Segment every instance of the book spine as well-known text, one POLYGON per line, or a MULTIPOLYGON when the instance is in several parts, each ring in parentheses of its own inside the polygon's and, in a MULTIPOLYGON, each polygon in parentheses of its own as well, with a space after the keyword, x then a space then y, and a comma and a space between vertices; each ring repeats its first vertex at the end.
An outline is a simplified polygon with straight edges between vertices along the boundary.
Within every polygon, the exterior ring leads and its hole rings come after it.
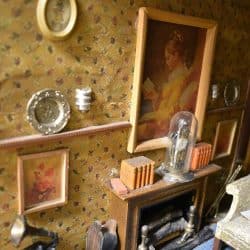
POLYGON ((150 183, 150 164, 147 164, 146 167, 146 178, 145 185, 149 185, 150 183))
POLYGON ((147 165, 143 165, 142 167, 141 182, 140 187, 141 187, 145 186, 146 178, 146 169, 147 165))
POLYGON ((199 155, 198 168, 199 170, 201 168, 202 164, 203 150, 201 145, 199 145, 199 155))
POLYGON ((124 162, 123 162, 121 166, 120 177, 121 181, 129 188, 131 189, 135 189, 136 185, 136 181, 137 169, 129 165, 124 162))
POLYGON ((137 173, 136 184, 136 188, 140 188, 141 182, 142 169, 141 165, 140 167, 137 167, 137 173))
POLYGON ((204 166, 207 166, 209 162, 209 144, 207 144, 206 147, 206 152, 204 166))
POLYGON ((213 145, 209 144, 208 157, 208 165, 211 160, 212 150, 212 146, 213 145))
POLYGON ((148 184, 153 184, 154 182, 154 164, 150 164, 150 183, 148 184))
POLYGON ((202 161, 201 168, 203 168, 206 164, 205 165, 206 157, 206 145, 203 145, 202 148, 202 161))
POLYGON ((194 147, 192 151, 192 155, 191 166, 191 170, 193 170, 193 171, 197 169, 198 168, 199 152, 197 147, 194 147))

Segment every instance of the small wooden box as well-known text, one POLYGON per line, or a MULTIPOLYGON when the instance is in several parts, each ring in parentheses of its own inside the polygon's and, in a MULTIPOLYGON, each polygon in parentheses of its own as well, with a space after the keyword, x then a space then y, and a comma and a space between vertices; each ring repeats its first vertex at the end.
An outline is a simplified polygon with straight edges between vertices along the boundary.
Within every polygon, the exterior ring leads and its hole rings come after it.
POLYGON ((154 180, 154 168, 155 162, 146 157, 142 156, 138 156, 140 157, 136 157, 129 159, 123 160, 121 164, 120 177, 121 181, 131 190, 142 187, 146 185, 153 184, 154 180))

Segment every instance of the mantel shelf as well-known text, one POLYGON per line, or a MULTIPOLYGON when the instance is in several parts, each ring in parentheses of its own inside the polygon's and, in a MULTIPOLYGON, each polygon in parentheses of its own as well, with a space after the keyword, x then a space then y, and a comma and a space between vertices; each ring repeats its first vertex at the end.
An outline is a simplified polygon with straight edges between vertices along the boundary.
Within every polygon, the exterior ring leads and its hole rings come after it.
MULTIPOLYGON (((111 187, 109 183, 109 189, 120 199, 125 201, 134 200, 138 198, 142 199, 144 197, 151 196, 155 193, 162 191, 166 189, 170 189, 178 186, 182 184, 186 184, 189 182, 181 183, 168 183, 164 180, 160 180, 153 184, 154 185, 149 185, 141 188, 130 191, 127 195, 121 195, 117 194, 111 187)), ((194 180, 190 181, 192 182, 198 179, 203 178, 217 172, 222 169, 221 168, 221 167, 215 164, 211 164, 198 171, 194 172, 194 180)))
POLYGON ((244 103, 243 105, 233 106, 229 106, 225 107, 217 108, 208 109, 207 112, 208 114, 219 113, 225 112, 229 112, 245 109, 246 107, 246 106, 244 103))
POLYGON ((84 128, 60 133, 51 135, 45 135, 37 134, 25 136, 16 137, 4 139, 0 140, 0 149, 9 148, 18 148, 34 144, 41 144, 47 142, 63 140, 70 138, 86 135, 88 135, 95 134, 99 132, 103 132, 113 130, 126 128, 130 128, 131 126, 130 122, 126 121, 121 121, 103 125, 91 126, 84 128))

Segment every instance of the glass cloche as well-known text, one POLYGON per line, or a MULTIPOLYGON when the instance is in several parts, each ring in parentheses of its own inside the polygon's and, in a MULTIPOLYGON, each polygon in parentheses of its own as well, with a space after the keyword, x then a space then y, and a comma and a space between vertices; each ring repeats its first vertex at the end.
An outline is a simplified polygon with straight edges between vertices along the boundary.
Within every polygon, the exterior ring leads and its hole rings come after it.
POLYGON ((189 172, 190 163, 191 163, 192 150, 196 142, 197 128, 198 124, 197 120, 193 114, 187 111, 182 111, 175 114, 171 120, 170 125, 168 136, 171 145, 167 148, 166 153, 165 166, 170 175, 174 176, 178 179, 185 178, 185 174, 189 172))

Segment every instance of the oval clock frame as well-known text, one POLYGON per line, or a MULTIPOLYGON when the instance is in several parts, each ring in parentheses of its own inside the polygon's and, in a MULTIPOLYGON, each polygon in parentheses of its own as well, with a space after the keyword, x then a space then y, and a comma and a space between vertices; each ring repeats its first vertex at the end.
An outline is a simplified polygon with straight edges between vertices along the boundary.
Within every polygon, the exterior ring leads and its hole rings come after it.
POLYGON ((70 12, 66 25, 60 30, 53 30, 50 26, 48 22, 47 17, 49 13, 48 12, 53 10, 50 8, 48 8, 48 4, 50 0, 40 0, 38 1, 37 10, 37 17, 38 25, 43 35, 49 39, 54 40, 62 40, 64 39, 70 34, 74 27, 76 22, 77 16, 77 7, 76 0, 64 0, 69 2, 70 8, 70 12))

